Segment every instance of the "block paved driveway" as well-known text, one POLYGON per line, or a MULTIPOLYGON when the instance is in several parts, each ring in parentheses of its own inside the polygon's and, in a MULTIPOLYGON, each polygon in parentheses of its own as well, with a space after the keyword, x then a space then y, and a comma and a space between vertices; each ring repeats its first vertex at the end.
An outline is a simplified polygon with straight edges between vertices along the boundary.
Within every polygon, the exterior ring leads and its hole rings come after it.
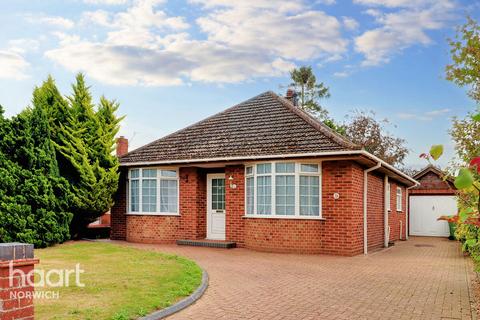
POLYGON ((463 256, 457 243, 446 239, 417 237, 405 242, 399 242, 393 247, 366 256, 344 257, 321 255, 303 255, 262 253, 243 249, 219 249, 155 245, 133 245, 139 247, 182 255, 193 259, 207 271, 210 277, 209 287, 202 298, 193 305, 174 315, 168 319, 379 319, 474 319, 471 311, 469 287, 473 275, 471 261, 463 256))

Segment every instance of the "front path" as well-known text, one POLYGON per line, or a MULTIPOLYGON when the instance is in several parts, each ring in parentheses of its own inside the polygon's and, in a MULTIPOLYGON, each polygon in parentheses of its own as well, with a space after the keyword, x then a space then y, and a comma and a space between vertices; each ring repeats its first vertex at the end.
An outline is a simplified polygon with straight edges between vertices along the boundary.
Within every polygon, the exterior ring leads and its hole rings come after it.
POLYGON ((375 319, 472 319, 469 288, 472 277, 472 266, 469 259, 463 257, 458 243, 444 239, 415 237, 405 242, 398 242, 394 247, 365 256, 359 256, 351 258, 321 255, 294 255, 262 253, 243 249, 231 250, 173 246, 132 244, 133 246, 178 254, 191 258, 208 271, 211 283, 204 296, 195 304, 171 317, 171 319, 375 319))

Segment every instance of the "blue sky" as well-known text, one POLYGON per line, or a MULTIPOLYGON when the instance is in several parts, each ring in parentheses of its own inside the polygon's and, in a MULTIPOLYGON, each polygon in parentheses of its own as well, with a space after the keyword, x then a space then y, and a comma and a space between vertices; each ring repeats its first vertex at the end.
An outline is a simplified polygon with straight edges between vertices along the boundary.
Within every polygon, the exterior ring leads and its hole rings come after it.
POLYGON ((374 111, 379 118, 388 118, 391 122, 390 131, 407 140, 411 153, 405 164, 418 167, 425 163, 417 156, 433 144, 444 143, 447 151, 443 164, 453 155, 453 146, 448 135, 451 117, 462 116, 476 107, 463 90, 444 80, 444 67, 449 61, 447 38, 454 35, 455 26, 464 22, 467 14, 480 19, 480 6, 472 1, 450 0, 319 0, 315 1, 255 0, 232 1, 224 0, 187 0, 183 1, 149 0, 75 0, 68 1, 20 0, 0 3, 0 101, 9 116, 16 114, 30 103, 32 89, 51 73, 63 93, 68 94, 76 72, 84 72, 96 98, 103 94, 121 102, 120 114, 127 115, 121 131, 135 148, 267 90, 283 93, 281 86, 289 83, 288 71, 295 66, 312 65, 318 78, 329 86, 332 96, 323 103, 336 121, 344 121, 346 114, 355 109, 374 111))

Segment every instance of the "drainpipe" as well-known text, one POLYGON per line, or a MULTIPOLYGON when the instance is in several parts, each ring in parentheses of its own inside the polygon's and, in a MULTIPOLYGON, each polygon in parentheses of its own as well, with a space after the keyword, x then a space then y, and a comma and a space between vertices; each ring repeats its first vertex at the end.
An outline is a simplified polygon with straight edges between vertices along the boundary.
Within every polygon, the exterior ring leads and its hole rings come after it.
POLYGON ((382 166, 381 162, 378 162, 375 166, 368 169, 364 170, 364 180, 363 201, 363 216, 364 246, 364 254, 366 255, 368 252, 368 238, 367 231, 368 233, 367 222, 367 211, 368 207, 367 203, 368 199, 368 173, 377 169, 381 167, 382 166))
POLYGON ((386 174, 384 178, 384 247, 386 248, 388 247, 389 239, 389 226, 388 211, 387 202, 391 199, 387 199, 389 183, 389 178, 387 174, 386 174))

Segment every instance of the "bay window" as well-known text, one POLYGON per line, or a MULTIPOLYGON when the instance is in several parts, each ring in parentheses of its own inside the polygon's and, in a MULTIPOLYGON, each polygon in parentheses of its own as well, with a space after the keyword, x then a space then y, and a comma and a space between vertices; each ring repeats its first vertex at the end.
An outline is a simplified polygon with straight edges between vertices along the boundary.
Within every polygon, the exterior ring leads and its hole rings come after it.
POLYGON ((147 168, 139 168, 129 170, 128 197, 128 212, 132 214, 178 214, 178 171, 169 169, 147 168))
POLYGON ((271 162, 246 166, 245 171, 246 176, 245 181, 246 216, 271 217, 290 217, 321 218, 321 166, 317 163, 271 162))

